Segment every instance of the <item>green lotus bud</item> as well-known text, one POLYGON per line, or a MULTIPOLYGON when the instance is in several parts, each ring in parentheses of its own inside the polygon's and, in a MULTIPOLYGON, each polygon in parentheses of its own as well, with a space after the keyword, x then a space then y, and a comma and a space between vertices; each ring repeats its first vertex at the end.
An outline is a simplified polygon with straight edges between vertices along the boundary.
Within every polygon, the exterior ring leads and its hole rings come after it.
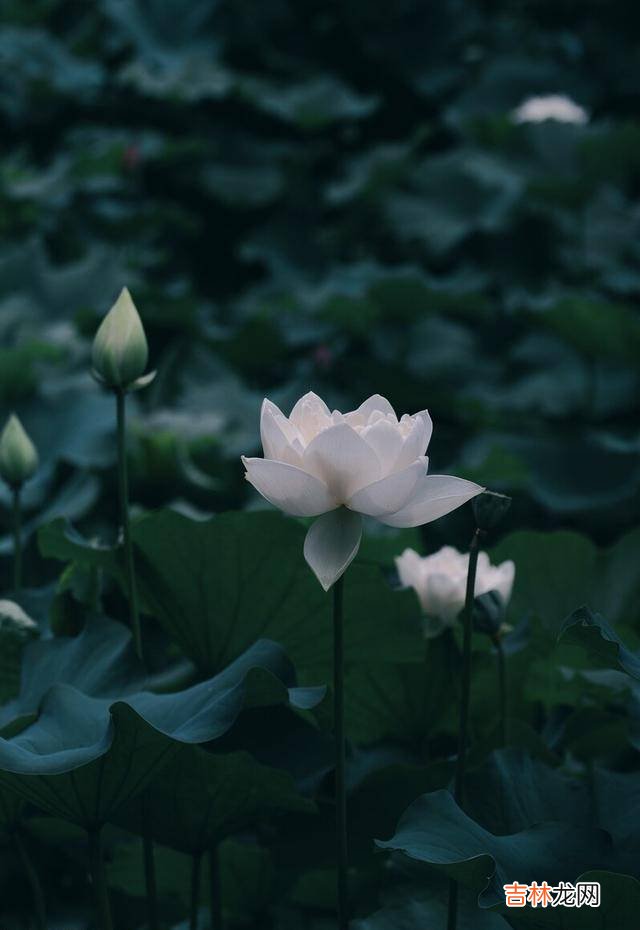
POLYGON ((502 520, 508 511, 511 504, 511 497, 496 492, 486 491, 474 498, 472 504, 478 528, 483 531, 487 532, 495 528, 502 520))
POLYGON ((143 386, 151 380, 153 375, 142 376, 148 360, 148 346, 142 322, 127 288, 123 288, 117 300, 102 322, 95 336, 92 355, 93 373, 97 380, 112 389, 125 390, 143 386))
POLYGON ((0 476, 12 487, 19 487, 34 474, 38 466, 38 454, 36 448, 24 429, 18 417, 12 414, 9 418, 0 437, 0 476))

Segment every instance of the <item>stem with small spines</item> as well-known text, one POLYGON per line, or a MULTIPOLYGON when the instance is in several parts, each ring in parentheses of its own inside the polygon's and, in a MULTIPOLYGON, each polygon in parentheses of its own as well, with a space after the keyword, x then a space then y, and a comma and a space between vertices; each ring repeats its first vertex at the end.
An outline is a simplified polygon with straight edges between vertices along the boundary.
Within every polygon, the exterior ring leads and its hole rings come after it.
POLYGON ((336 766, 335 773, 337 852, 337 889, 338 911, 338 930, 348 930, 348 852, 347 845, 345 760, 346 756, 344 724, 344 656, 343 611, 344 578, 340 577, 333 586, 334 669, 334 725, 336 766))
POLYGON ((12 487, 12 523, 14 546, 13 575, 13 582, 14 592, 16 596, 20 595, 22 588, 22 524, 21 501, 21 485, 17 484, 12 487))
MULTIPOLYGON (((454 797, 457 804, 462 807, 464 799, 464 782, 466 767, 471 684, 473 615, 473 606, 477 565, 482 531, 476 527, 470 546, 463 618, 464 629, 463 636, 462 681, 458 735, 458 749, 454 781, 454 797)), ((458 909, 458 883, 451 879, 449 886, 448 920, 447 925, 448 930, 456 930, 458 909)))
POLYGON ((136 652, 142 662, 143 655, 134 564, 133 548, 130 525, 128 477, 126 451, 126 413, 125 402, 126 394, 121 388, 115 391, 117 411, 117 445, 120 509, 128 595, 131 628, 136 652))
POLYGON ((90 865, 99 930, 113 930, 113 925, 102 850, 101 831, 99 827, 89 830, 89 855, 90 865))

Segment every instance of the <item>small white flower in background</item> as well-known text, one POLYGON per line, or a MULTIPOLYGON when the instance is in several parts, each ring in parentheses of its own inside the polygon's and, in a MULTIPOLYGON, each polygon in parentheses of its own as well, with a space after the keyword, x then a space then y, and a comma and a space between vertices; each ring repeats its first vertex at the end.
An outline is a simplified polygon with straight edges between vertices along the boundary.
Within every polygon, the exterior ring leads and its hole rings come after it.
POLYGON ((263 402, 261 417, 261 436, 265 458, 242 458, 247 478, 266 499, 286 513, 296 516, 319 517, 309 529, 304 546, 305 558, 326 591, 341 576, 357 553, 361 538, 363 513, 393 527, 414 527, 434 520, 450 512, 482 492, 483 488, 473 482, 447 475, 427 475, 428 459, 425 454, 432 432, 432 423, 427 410, 398 419, 391 404, 378 394, 370 397, 356 410, 347 413, 331 412, 321 398, 311 392, 299 399, 288 418, 268 399, 263 402))
POLYGON ((94 339, 92 354, 93 374, 97 381, 114 390, 134 390, 145 386, 153 380, 155 372, 144 374, 148 359, 148 347, 145 333, 140 317, 127 288, 123 288, 117 300, 101 323, 94 339))
POLYGON ((0 599, 0 632, 5 633, 9 632, 19 636, 29 636, 37 633, 38 629, 37 625, 18 604, 13 601, 5 599, 0 599))
POLYGON ((531 97, 521 103, 511 114, 516 123, 541 122, 548 120, 553 120, 559 122, 577 124, 584 124, 588 122, 588 114, 586 110, 565 95, 557 94, 538 96, 531 97))
POLYGON ((14 488, 19 487, 26 481, 31 478, 37 469, 39 460, 36 448, 16 415, 12 414, 7 421, 0 437, 0 477, 10 486, 14 488))
MULTIPOLYGON (((407 549, 395 560, 400 579, 403 585, 414 588, 417 594, 423 611, 427 617, 441 621, 445 625, 451 625, 464 607, 469 554, 460 552, 451 546, 445 546, 433 555, 422 557, 412 549, 407 549)), ((495 566, 491 564, 486 552, 479 552, 474 597, 496 590, 506 607, 510 599, 515 575, 515 564, 509 560, 495 566)))

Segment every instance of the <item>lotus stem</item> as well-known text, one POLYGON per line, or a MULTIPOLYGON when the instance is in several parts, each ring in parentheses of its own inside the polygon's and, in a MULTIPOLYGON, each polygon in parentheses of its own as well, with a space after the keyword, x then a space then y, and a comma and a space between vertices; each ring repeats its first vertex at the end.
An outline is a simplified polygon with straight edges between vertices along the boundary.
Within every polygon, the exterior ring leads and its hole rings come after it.
POLYGON ((189 926, 190 930, 197 930, 199 921, 200 885, 201 861, 201 853, 193 854, 192 861, 190 903, 190 919, 189 926))
POLYGON ((148 811, 146 800, 143 795, 141 803, 142 811, 142 843, 145 879, 145 884, 147 904, 147 918, 149 930, 159 930, 157 891, 153 841, 151 835, 148 811))
POLYGON ((15 485, 12 489, 12 516, 14 547, 13 576, 13 582, 14 592, 16 596, 20 595, 22 588, 22 523, 21 500, 21 485, 15 485))
POLYGON ((210 902, 210 924, 211 930, 222 930, 223 923, 222 910, 221 881, 219 847, 216 846, 210 850, 208 858, 209 862, 210 902))
POLYGON ((498 632, 492 639, 497 655, 497 663, 500 713, 500 746, 505 747, 508 741, 508 721, 507 723, 508 709, 507 674, 506 661, 506 657, 501 637, 498 632))
POLYGON ((12 832, 13 840, 24 870, 31 890, 34 913, 38 930, 46 930, 46 912, 44 895, 38 874, 24 840, 20 827, 16 826, 12 832))
MULTIPOLYGON (((464 627, 463 640, 463 654, 462 685, 458 734, 458 747, 454 783, 454 797, 458 805, 462 806, 464 799, 464 783, 466 764, 471 683, 472 653, 473 608, 476 574, 480 543, 481 530, 476 528, 470 546, 463 618, 464 627)), ((456 930, 458 907, 458 886, 456 880, 451 880, 449 887, 448 930, 456 930)))
POLYGON ((348 863, 346 806, 344 707, 344 653, 343 630, 343 602, 344 578, 340 577, 333 586, 334 667, 334 722, 336 765, 336 781, 335 785, 336 799, 337 870, 338 930, 348 930, 348 863))
POLYGON ((124 390, 119 389, 115 391, 117 406, 117 444, 120 505, 126 572, 131 628, 136 652, 140 660, 143 661, 143 655, 134 564, 133 550, 130 527, 128 478, 126 452, 126 411, 125 407, 126 395, 124 390))
POLYGON ((101 832, 100 827, 89 831, 89 855, 91 872, 99 930, 113 930, 110 904, 102 851, 101 832))

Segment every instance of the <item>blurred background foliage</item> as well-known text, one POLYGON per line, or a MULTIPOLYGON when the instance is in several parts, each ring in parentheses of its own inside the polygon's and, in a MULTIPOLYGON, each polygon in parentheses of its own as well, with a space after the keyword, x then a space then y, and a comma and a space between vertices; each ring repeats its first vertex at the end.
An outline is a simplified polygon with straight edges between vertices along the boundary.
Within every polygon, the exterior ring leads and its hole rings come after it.
MULTIPOLYGON (((605 700, 629 689, 618 669, 603 676, 552 656, 553 638, 565 616, 586 600, 637 642, 637 534, 626 535, 638 523, 640 366, 640 140, 638 62, 640 11, 624 0, 518 0, 398 0, 394 5, 353 0, 96 0, 0 0, 0 417, 16 409, 40 450, 42 466, 24 494, 27 533, 62 514, 90 539, 113 540, 115 533, 114 410, 89 373, 92 335, 122 286, 129 285, 146 326, 157 380, 132 400, 132 498, 139 510, 170 505, 189 517, 264 504, 243 480, 239 454, 259 452, 258 415, 264 395, 287 408, 310 388, 343 410, 380 391, 402 412, 429 408, 435 423, 430 468, 476 480, 515 498, 493 557, 515 559, 518 572, 512 610, 515 715, 528 724, 513 739, 538 757, 633 767, 618 705, 605 712, 605 700), (581 122, 518 122, 513 111, 531 96, 569 95, 588 115, 581 122)), ((362 585, 352 591, 352 634, 362 666, 354 668, 350 727, 356 743, 428 737, 433 766, 387 784, 365 781, 353 818, 369 857, 372 837, 389 836, 402 809, 422 791, 446 784, 454 727, 446 637, 437 641, 433 694, 417 664, 412 687, 425 687, 424 712, 408 713, 399 685, 410 673, 387 654, 390 641, 408 662, 421 640, 393 640, 392 625, 417 613, 412 594, 394 594, 367 573, 399 552, 397 536, 377 537, 372 526, 362 548, 362 585), (373 602, 385 619, 371 635, 373 602)), ((223 875, 228 910, 264 926, 278 872, 264 849, 226 842, 223 875)), ((94 595, 95 578, 53 524, 40 546, 46 556, 72 560, 55 589, 64 632, 94 595)), ((431 552, 445 541, 466 547, 473 519, 466 508, 401 540, 431 552)), ((40 843, 71 848, 77 874, 61 859, 59 889, 83 887, 83 846, 59 821, 42 821, 40 843)), ((475 722, 486 746, 492 745, 493 658, 485 648, 477 663, 475 722)), ((124 845, 111 864, 111 884, 131 897, 140 857, 124 845)), ((41 555, 32 534, 26 561, 27 585, 54 578, 60 564, 41 555)), ((302 909, 328 900, 323 876, 304 872, 293 897, 302 909)), ((9 493, 1 487, 0 582, 10 589, 9 493)), ((185 892, 184 863, 166 848, 160 855, 161 884, 185 892)), ((290 558, 296 529, 268 533, 274 562, 290 558)), ((30 612, 43 626, 53 587, 31 591, 30 612)), ((388 758, 354 755, 354 783, 388 758)), ((159 575, 178 590, 171 552, 158 555, 159 575)), ((287 648, 305 671, 304 641, 295 654, 293 608, 287 648)), ((426 923, 431 904, 418 900, 409 919, 426 923)), ((288 857, 296 863, 307 842, 307 822, 288 857)), ((385 915, 362 922, 362 930, 386 930, 385 915)), ((209 618, 208 601, 196 600, 190 617, 209 618)), ((481 924, 474 908, 467 925, 500 928, 501 918, 481 924)), ((639 745, 635 690, 630 742, 639 745)), ((192 526, 193 560, 203 555, 192 526)), ((300 555, 301 584, 312 584, 300 555)), ((150 546, 156 519, 145 518, 150 546)))
MULTIPOLYGON (((394 4, 221 0, 108 0, 90 4, 68 0, 4 0, 1 48, 0 399, 4 412, 17 408, 47 463, 26 499, 35 523, 62 512, 75 519, 111 508, 112 406, 88 378, 89 339, 123 283, 131 288, 147 328, 158 382, 138 400, 133 498, 144 507, 169 502, 208 513, 256 501, 243 482, 237 455, 256 449, 258 408, 265 393, 285 407, 310 387, 334 405, 355 405, 375 390, 387 395, 400 411, 429 407, 437 427, 430 455, 433 471, 453 470, 516 496, 507 530, 516 526, 577 528, 608 544, 637 519, 640 470, 638 422, 640 337, 638 244, 640 167, 637 74, 639 15, 626 1, 575 3, 447 0, 437 4, 406 0, 394 4), (587 111, 587 122, 516 122, 512 111, 529 96, 566 93, 587 111)), ((430 532, 433 542, 458 531, 459 517, 430 532)))

